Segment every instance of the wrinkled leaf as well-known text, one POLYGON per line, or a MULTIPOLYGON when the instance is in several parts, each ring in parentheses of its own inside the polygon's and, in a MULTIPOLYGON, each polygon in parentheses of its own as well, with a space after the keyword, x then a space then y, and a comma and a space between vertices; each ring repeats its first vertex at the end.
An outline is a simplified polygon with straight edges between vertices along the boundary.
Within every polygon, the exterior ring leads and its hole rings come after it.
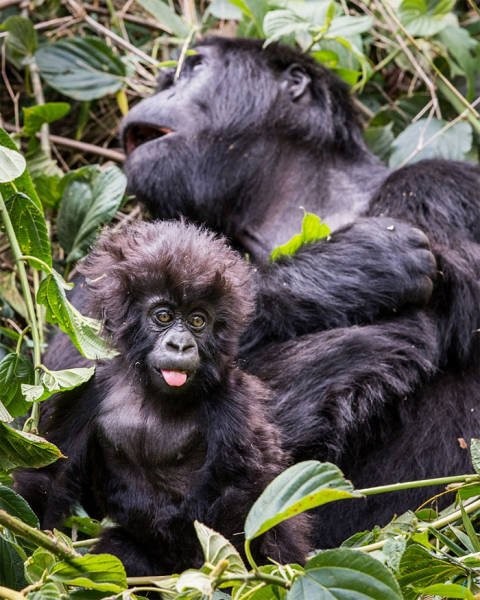
POLYGON ((32 23, 29 19, 19 16, 11 16, 2 23, 0 30, 4 30, 8 32, 6 43, 7 52, 10 60, 17 66, 21 66, 30 62, 32 57, 36 50, 38 45, 37 35, 32 23))
POLYGON ((45 572, 49 572, 58 560, 52 553, 42 548, 37 548, 31 556, 27 560, 25 563, 25 573, 27 578, 30 583, 35 583, 42 577, 45 572))
POLYGON ((45 266, 37 262, 33 262, 33 266, 39 268, 48 273, 52 265, 52 258, 49 238, 46 223, 43 213, 32 199, 22 193, 17 193, 11 195, 5 203, 11 220, 14 227, 19 245, 23 254, 33 256, 47 265, 45 266))
POLYGON ((40 587, 38 590, 29 593, 27 597, 28 600, 60 600, 65 597, 56 585, 52 582, 48 582, 40 587))
POLYGON ((412 544, 407 548, 402 557, 400 564, 400 571, 398 580, 404 594, 405 600, 415 600, 418 594, 415 591, 416 588, 423 588, 435 584, 445 582, 457 576, 466 574, 466 570, 459 565, 435 556, 427 549, 417 544, 412 544))
POLYGON ((176 587, 178 592, 185 592, 191 590, 196 590, 201 594, 210 597, 213 591, 212 582, 208 575, 200 571, 191 569, 185 571, 179 576, 176 587))
POLYGON ((455 160, 464 160, 472 147, 472 130, 470 124, 463 122, 457 123, 447 130, 442 131, 447 122, 436 119, 420 119, 406 128, 394 141, 389 162, 390 167, 394 167, 428 158, 439 158, 455 160))
POLYGON ((58 273, 54 271, 45 278, 40 285, 37 296, 37 301, 46 307, 46 318, 50 323, 58 325, 62 331, 68 335, 72 342, 82 355, 89 359, 110 358, 116 354, 100 336, 101 324, 97 320, 83 316, 76 309, 66 298, 65 289, 67 285, 58 273))
POLYGON ((271 261, 275 261, 284 256, 293 256, 303 245, 316 242, 329 236, 331 232, 330 228, 316 215, 312 213, 305 212, 302 222, 300 233, 293 236, 288 242, 273 249, 270 256, 271 261))
POLYGON ((402 600, 402 595, 398 584, 390 571, 378 561, 367 554, 351 549, 341 548, 343 549, 328 550, 317 555, 306 564, 305 573, 297 578, 287 596, 287 600, 346 600, 402 600))
POLYGON ((0 537, 0 586, 3 586, 15 589, 19 589, 23 588, 25 584, 25 580, 23 572, 23 559, 19 554, 15 545, 0 537))
POLYGON ((22 385, 22 392, 28 402, 41 402, 47 399, 56 393, 73 389, 87 382, 93 375, 95 371, 95 367, 84 368, 80 367, 59 371, 53 371, 43 372, 40 381, 40 385, 22 385))
POLYGON ((24 499, 10 488, 0 484, 0 508, 12 515, 19 518, 32 527, 39 527, 39 522, 37 517, 24 499))
POLYGON ((43 78, 50 86, 65 95, 76 100, 86 101, 100 98, 108 94, 113 94, 123 87, 127 73, 125 65, 101 39, 87 36, 85 37, 64 39, 42 47, 35 54, 36 60, 43 78))
POLYGON ((49 103, 23 108, 23 113, 24 121, 22 133, 26 136, 33 136, 38 132, 39 132, 43 124, 53 122, 60 119, 69 113, 70 109, 70 105, 68 103, 60 102, 49 103))
POLYGON ((59 242, 68 254, 67 262, 77 261, 85 255, 94 241, 100 227, 110 221, 119 208, 126 189, 126 178, 122 171, 116 167, 112 166, 104 170, 94 167, 81 169, 78 174, 68 175, 60 206, 57 222, 59 242))
POLYGON ((342 472, 334 465, 328 462, 322 463, 313 460, 299 463, 287 469, 272 481, 252 507, 246 519, 245 528, 246 539, 251 540, 285 520, 309 509, 337 500, 348 498, 359 497, 360 495, 354 491, 352 484, 344 478, 342 472))
POLYGON ((473 467, 476 473, 480 475, 480 439, 476 438, 471 439, 470 448, 471 458, 473 467))
POLYGON ((48 465, 63 456, 59 449, 54 445, 42 438, 32 434, 16 430, 4 423, 0 422, 0 469, 8 471, 18 467, 30 467, 34 468, 48 465))
POLYGON ((11 182, 22 175, 26 168, 26 162, 24 157, 18 152, 1 145, 0 148, 0 183, 6 183, 11 182))
POLYGON ((211 529, 196 520, 194 526, 204 554, 205 562, 215 566, 221 561, 228 560, 229 567, 223 572, 224 576, 238 574, 245 574, 247 570, 240 555, 233 545, 220 534, 211 529))
POLYGON ((453 23, 449 14, 453 9, 455 5, 455 0, 404 0, 399 7, 399 15, 402 23, 406 29, 412 36, 423 37, 432 37, 444 29, 447 25, 453 23))
POLYGON ((455 599, 475 600, 473 593, 469 589, 457 584, 447 583, 449 584, 436 584, 415 590, 423 595, 436 596, 444 598, 455 599))
POLYGON ((0 363, 0 399, 12 416, 20 416, 25 414, 29 407, 23 396, 21 388, 21 384, 32 384, 34 380, 34 372, 32 362, 22 355, 18 355, 15 353, 9 353, 4 357, 0 363))
POLYGON ((186 38, 189 34, 189 27, 186 22, 183 21, 168 4, 162 0, 138 0, 139 4, 148 12, 152 15, 157 22, 168 32, 172 33, 180 38, 186 38))
POLYGON ((50 580, 59 582, 67 585, 78 586, 101 591, 118 593, 127 588, 126 573, 121 561, 117 557, 107 554, 100 554, 96 555, 86 555, 79 558, 72 559, 67 562, 62 562, 53 567, 49 576, 50 580))

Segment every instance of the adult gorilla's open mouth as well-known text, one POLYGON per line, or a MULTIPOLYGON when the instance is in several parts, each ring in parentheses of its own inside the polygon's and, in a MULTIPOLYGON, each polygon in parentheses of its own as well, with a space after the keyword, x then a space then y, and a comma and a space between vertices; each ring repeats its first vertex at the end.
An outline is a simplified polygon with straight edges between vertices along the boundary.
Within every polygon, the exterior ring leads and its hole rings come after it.
POLYGON ((167 127, 155 125, 149 123, 133 122, 128 125, 123 132, 123 143, 127 156, 133 152, 138 147, 153 140, 158 139, 174 132, 173 130, 167 127))

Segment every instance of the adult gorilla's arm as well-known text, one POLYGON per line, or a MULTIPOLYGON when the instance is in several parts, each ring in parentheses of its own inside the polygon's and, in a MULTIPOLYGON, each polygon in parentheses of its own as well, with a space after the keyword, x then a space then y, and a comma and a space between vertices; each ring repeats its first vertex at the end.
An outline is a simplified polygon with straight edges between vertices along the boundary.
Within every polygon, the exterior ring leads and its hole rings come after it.
POLYGON ((286 257, 258 268, 256 317, 242 340, 242 350, 258 348, 271 341, 280 342, 317 331, 371 323, 380 317, 387 317, 407 306, 423 306, 429 301, 436 272, 436 265, 426 237, 421 231, 394 219, 378 218, 360 219, 349 226, 332 234, 328 239, 303 246, 293 257, 286 257))
POLYGON ((284 435, 285 445, 297 461, 306 456, 317 456, 335 462, 343 453, 350 437, 354 433, 357 440, 373 436, 372 426, 377 416, 388 414, 389 406, 394 410, 397 404, 412 396, 421 384, 436 373, 440 349, 436 319, 425 310, 412 309, 409 313, 375 325, 342 328, 310 334, 287 342, 270 344, 250 355, 248 366, 257 376, 267 378, 273 390, 273 407, 276 420, 284 435))

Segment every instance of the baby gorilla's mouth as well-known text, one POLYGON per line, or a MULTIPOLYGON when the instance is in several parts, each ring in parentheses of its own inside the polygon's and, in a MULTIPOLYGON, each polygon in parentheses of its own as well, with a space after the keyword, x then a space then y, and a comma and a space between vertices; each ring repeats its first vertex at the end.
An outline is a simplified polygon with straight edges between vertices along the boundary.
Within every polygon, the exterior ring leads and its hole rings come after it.
POLYGON ((186 382, 188 377, 187 373, 180 371, 168 370, 162 369, 161 372, 162 375, 167 384, 172 387, 179 387, 183 386, 186 382))
POLYGON ((163 137, 173 132, 173 130, 167 127, 151 125, 152 124, 134 123, 127 127, 123 135, 124 148, 128 156, 138 147, 152 140, 163 137))

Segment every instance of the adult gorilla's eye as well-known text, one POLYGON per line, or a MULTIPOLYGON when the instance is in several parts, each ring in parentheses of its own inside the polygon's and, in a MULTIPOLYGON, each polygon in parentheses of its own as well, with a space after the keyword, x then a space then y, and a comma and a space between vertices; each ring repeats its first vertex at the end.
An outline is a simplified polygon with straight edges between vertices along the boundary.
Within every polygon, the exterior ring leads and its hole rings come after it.
POLYGON ((200 330, 204 328, 206 324, 206 320, 204 316, 200 314, 197 313, 193 313, 195 314, 190 315, 188 321, 190 325, 193 329, 200 330))
POLYGON ((152 315, 153 320, 162 325, 166 325, 172 322, 174 318, 174 313, 170 310, 165 308, 161 308, 154 311, 152 315))

